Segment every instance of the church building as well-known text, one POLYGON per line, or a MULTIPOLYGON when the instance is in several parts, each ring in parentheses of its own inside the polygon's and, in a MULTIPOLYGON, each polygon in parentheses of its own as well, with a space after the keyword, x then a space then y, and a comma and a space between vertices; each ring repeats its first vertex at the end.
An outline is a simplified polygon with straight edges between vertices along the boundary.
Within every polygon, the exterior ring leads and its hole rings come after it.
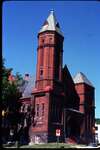
POLYGON ((92 84, 82 72, 77 73, 73 79, 66 65, 63 68, 63 48, 64 36, 60 28, 60 26, 55 16, 54 11, 51 11, 48 17, 42 26, 38 34, 38 40, 37 57, 36 72, 36 76, 35 85, 31 92, 31 96, 27 97, 23 97, 19 100, 24 104, 28 103, 32 106, 33 110, 32 116, 33 118, 32 123, 29 130, 29 134, 30 140, 34 143, 41 143, 56 142, 57 140, 56 134, 56 130, 59 129, 60 133, 59 141, 67 143, 68 142, 73 141, 77 143, 88 143, 92 142, 94 137, 93 128, 95 124, 95 97, 94 92, 95 88, 92 84))

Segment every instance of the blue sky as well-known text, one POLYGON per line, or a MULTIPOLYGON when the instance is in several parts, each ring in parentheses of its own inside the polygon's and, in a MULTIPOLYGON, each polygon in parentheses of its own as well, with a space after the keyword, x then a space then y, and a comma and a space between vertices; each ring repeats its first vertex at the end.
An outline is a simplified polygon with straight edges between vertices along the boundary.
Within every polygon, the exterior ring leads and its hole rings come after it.
POLYGON ((100 76, 99 72, 100 64, 100 3, 93 1, 55 1, 57 2, 51 1, 36 1, 24 2, 26 1, 18 2, 14 1, 10 2, 3 2, 2 13, 2 40, 3 56, 6 60, 5 67, 12 67, 14 75, 17 71, 23 75, 26 73, 28 73, 35 76, 36 71, 37 51, 37 35, 46 18, 47 18, 51 9, 54 9, 56 17, 60 25, 62 31, 64 35, 64 43, 63 64, 67 64, 72 76, 73 76, 79 71, 83 72, 92 83, 95 88, 96 112, 96 117, 100 117, 100 76))

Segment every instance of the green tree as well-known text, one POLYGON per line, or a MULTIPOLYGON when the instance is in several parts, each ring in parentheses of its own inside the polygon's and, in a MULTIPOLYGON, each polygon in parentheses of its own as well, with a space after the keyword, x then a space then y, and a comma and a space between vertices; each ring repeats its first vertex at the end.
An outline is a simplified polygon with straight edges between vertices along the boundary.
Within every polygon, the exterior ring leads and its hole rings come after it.
POLYGON ((100 124, 100 118, 96 118, 95 120, 96 124, 100 124))
POLYGON ((21 83, 20 81, 22 80, 22 76, 18 73, 16 73, 15 78, 15 80, 11 82, 10 83, 8 79, 10 75, 12 70, 14 69, 10 68, 6 68, 4 65, 4 61, 3 59, 2 68, 2 100, 3 108, 6 109, 10 109, 12 112, 12 110, 16 110, 18 99, 20 98, 21 94, 19 90, 19 87, 21 83))
POLYGON ((9 80, 9 76, 10 76, 13 69, 11 68, 6 68, 4 64, 5 60, 3 58, 2 65, 2 125, 4 133, 6 131, 9 135, 8 130, 9 128, 9 132, 12 128, 15 130, 17 130, 17 127, 19 119, 19 114, 20 116, 19 112, 20 104, 18 101, 21 96, 21 92, 20 92, 19 88, 21 84, 23 79, 21 75, 18 73, 16 73, 15 77, 14 75, 14 80, 10 81, 9 80))

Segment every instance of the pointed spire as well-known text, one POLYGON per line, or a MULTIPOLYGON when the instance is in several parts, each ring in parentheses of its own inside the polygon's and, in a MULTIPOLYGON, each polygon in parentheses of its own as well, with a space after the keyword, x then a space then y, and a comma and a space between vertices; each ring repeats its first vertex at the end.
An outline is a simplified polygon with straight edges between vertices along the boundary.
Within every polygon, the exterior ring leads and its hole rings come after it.
POLYGON ((54 10, 51 10, 49 16, 48 17, 41 28, 39 32, 40 33, 44 32, 45 31, 55 31, 61 35, 63 36, 63 33, 61 32, 59 24, 56 19, 54 12, 54 10))
POLYGON ((73 79, 75 84, 80 83, 85 83, 93 87, 92 83, 88 80, 86 76, 81 72, 77 73, 75 77, 73 79))

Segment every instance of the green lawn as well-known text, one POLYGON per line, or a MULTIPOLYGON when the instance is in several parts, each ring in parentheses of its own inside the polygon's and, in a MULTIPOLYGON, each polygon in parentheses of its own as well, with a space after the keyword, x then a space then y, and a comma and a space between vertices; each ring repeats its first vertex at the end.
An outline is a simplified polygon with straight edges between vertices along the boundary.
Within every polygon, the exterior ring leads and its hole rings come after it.
MULTIPOLYGON (((48 143, 46 144, 39 144, 27 145, 19 146, 19 148, 74 148, 83 147, 86 145, 80 145, 72 144, 60 143, 56 144, 58 143, 48 143)), ((8 146, 10 147, 6 146, 6 148, 16 148, 16 146, 8 146)))
MULTIPOLYGON (((59 144, 55 143, 48 143, 46 144, 36 144, 29 146, 30 145, 26 146, 21 146, 21 148, 26 148, 24 147, 29 148, 74 148, 78 146, 74 144, 72 144, 58 143, 59 144)), ((83 146, 83 145, 82 144, 82 146, 83 146)))

